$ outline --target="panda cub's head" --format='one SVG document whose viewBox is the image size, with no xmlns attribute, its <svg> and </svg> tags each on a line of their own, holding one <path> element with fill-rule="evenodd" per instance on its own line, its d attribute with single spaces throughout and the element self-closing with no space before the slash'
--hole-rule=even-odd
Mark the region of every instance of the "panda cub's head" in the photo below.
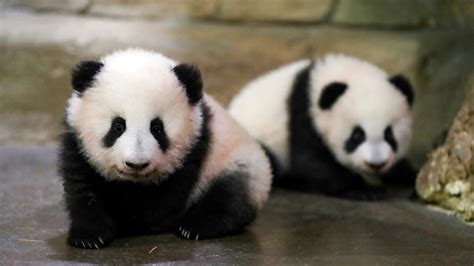
<svg viewBox="0 0 474 266">
<path fill-rule="evenodd" d="M 401 76 L 390 77 L 381 69 L 364 61 L 343 55 L 330 55 L 317 62 L 311 75 L 311 97 L 312 105 L 311 113 L 314 118 L 313 122 L 332 153 L 340 163 L 362 174 L 375 175 L 386 173 L 399 159 L 405 156 L 409 147 L 411 135 L 411 108 L 414 98 L 414 92 L 408 81 Z"/>
<path fill-rule="evenodd" d="M 130 49 L 109 54 L 98 61 L 86 61 L 77 65 L 73 72 L 72 84 L 74 90 L 67 107 L 67 125 L 75 134 L 82 152 L 90 163 L 105 177 L 109 179 L 143 182 L 150 181 L 159 181 L 178 167 L 187 151 L 195 141 L 200 131 L 202 120 L 200 104 L 202 96 L 202 85 L 199 71 L 190 65 L 180 64 L 157 53 L 135 49 Z"/>
</svg>

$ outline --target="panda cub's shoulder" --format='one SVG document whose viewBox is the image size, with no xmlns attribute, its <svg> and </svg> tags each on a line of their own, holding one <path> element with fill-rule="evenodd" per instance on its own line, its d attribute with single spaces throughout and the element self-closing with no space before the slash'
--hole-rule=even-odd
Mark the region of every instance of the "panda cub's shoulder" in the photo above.
<svg viewBox="0 0 474 266">
<path fill-rule="evenodd" d="M 198 198 L 200 194 L 205 192 L 212 181 L 223 173 L 229 173 L 241 171 L 245 171 L 249 176 L 250 183 L 248 187 L 249 193 L 253 199 L 253 204 L 260 209 L 266 200 L 271 186 L 271 176 L 270 167 L 267 156 L 263 152 L 262 147 L 239 125 L 228 114 L 226 110 L 209 95 L 205 95 L 204 100 L 211 110 L 212 118 L 210 121 L 210 126 L 212 137 L 209 146 L 209 154 L 204 163 L 200 178 L 195 188 L 192 199 Z"/>
</svg>

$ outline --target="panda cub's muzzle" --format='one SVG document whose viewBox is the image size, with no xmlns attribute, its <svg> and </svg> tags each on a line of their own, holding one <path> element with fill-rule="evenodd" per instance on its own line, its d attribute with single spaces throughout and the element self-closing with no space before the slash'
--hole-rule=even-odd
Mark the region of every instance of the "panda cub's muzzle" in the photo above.
<svg viewBox="0 0 474 266">
<path fill-rule="evenodd" d="M 392 165 L 395 158 L 394 153 L 391 148 L 389 144 L 382 140 L 378 141 L 368 141 L 362 144 L 359 149 L 360 156 L 362 157 L 362 164 L 360 166 L 364 172 L 374 174 L 378 174 L 383 173 L 389 170 Z"/>
<path fill-rule="evenodd" d="M 137 171 L 145 169 L 149 164 L 149 162 L 141 163 L 134 163 L 127 161 L 125 163 L 127 167 L 131 169 L 132 170 Z"/>
<path fill-rule="evenodd" d="M 119 175 L 127 179 L 134 180 L 150 179 L 151 178 L 158 175 L 158 171 L 155 169 L 151 169 L 151 163 L 148 161 L 136 161 L 138 162 L 130 161 L 124 161 L 121 167 L 116 167 L 116 170 Z"/>
</svg>

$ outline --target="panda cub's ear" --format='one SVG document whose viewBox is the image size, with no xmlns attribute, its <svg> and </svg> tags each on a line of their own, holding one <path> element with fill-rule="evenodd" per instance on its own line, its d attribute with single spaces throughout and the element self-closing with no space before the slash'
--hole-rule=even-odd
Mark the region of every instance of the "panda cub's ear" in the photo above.
<svg viewBox="0 0 474 266">
<path fill-rule="evenodd" d="M 100 71 L 103 66 L 103 64 L 99 62 L 93 61 L 83 61 L 76 65 L 72 72 L 72 79 L 71 81 L 73 89 L 80 94 L 84 92 L 87 88 L 91 87 L 96 75 L 100 72 Z"/>
<path fill-rule="evenodd" d="M 327 110 L 331 108 L 338 99 L 339 97 L 343 95 L 347 88 L 347 84 L 346 83 L 338 82 L 332 82 L 324 87 L 321 94 L 319 101 L 319 105 L 322 110 Z"/>
<path fill-rule="evenodd" d="M 406 78 L 402 75 L 395 75 L 389 79 L 390 83 L 392 83 L 395 87 L 397 89 L 405 96 L 410 106 L 413 104 L 415 96 L 414 90 L 407 78 Z"/>
<path fill-rule="evenodd" d="M 186 64 L 179 64 L 173 68 L 173 70 L 178 79 L 182 84 L 185 88 L 189 103 L 194 105 L 200 101 L 202 97 L 203 93 L 203 86 L 200 72 L 198 68 L 192 65 Z"/>
</svg>

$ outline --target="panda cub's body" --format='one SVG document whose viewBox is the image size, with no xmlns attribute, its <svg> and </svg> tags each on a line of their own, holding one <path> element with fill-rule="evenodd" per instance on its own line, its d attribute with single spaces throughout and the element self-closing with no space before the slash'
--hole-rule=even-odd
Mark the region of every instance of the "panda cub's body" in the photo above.
<svg viewBox="0 0 474 266">
<path fill-rule="evenodd" d="M 416 173 L 404 157 L 408 149 L 411 135 L 411 105 L 415 95 L 408 81 L 401 76 L 390 77 L 381 69 L 364 61 L 344 55 L 329 55 L 319 60 L 301 60 L 282 67 L 264 75 L 248 84 L 232 101 L 229 108 L 231 115 L 254 137 L 259 140 L 273 159 L 272 163 L 276 176 L 273 184 L 310 191 L 316 191 L 336 196 L 360 199 L 377 199 L 383 196 L 383 188 L 379 186 L 381 182 L 405 184 L 413 182 Z"/>
<path fill-rule="evenodd" d="M 74 70 L 72 83 L 74 91 L 68 103 L 65 133 L 62 138 L 60 153 L 60 170 L 64 183 L 66 205 L 71 220 L 68 243 L 79 248 L 99 248 L 106 245 L 116 237 L 150 233 L 173 232 L 186 239 L 205 239 L 236 233 L 252 221 L 266 200 L 271 186 L 271 172 L 268 160 L 260 146 L 231 118 L 221 106 L 203 92 L 199 70 L 189 65 L 180 64 L 157 53 L 135 49 L 130 49 L 113 53 L 102 58 L 100 62 L 90 61 L 83 62 Z"/>
</svg>

